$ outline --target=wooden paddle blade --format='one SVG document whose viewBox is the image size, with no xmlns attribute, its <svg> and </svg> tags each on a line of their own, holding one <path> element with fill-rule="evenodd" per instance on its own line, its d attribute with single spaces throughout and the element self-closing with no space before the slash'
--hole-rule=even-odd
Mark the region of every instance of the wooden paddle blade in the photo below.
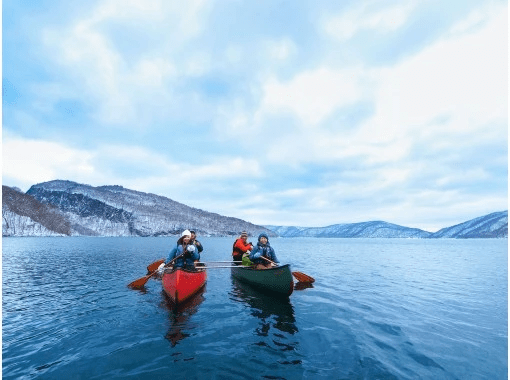
<svg viewBox="0 0 510 380">
<path fill-rule="evenodd" d="M 312 283 L 316 280 L 312 277 L 305 274 L 301 272 L 292 272 L 292 275 L 300 282 L 308 283 Z"/>
<path fill-rule="evenodd" d="M 148 265 L 147 268 L 148 273 L 152 273 L 153 271 L 157 270 L 159 266 L 163 263 L 164 263 L 164 259 L 161 259 L 157 261 Z"/>
<path fill-rule="evenodd" d="M 128 287 L 134 288 L 138 288 L 143 287 L 148 280 L 150 278 L 159 272 L 155 271 L 150 274 L 141 278 L 138 279 L 129 284 L 128 283 Z"/>
<path fill-rule="evenodd" d="M 147 275 L 149 276 L 145 276 L 134 281 L 129 284 L 128 283 L 128 287 L 133 288 L 138 288 L 143 287 L 151 276 L 152 275 Z"/>
</svg>

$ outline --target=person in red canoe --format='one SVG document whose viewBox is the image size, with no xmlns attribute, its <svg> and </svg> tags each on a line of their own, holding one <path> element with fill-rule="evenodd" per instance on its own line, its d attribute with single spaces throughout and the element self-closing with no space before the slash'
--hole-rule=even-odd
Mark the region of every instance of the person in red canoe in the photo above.
<svg viewBox="0 0 510 380">
<path fill-rule="evenodd" d="M 191 269 L 195 269 L 194 263 L 200 259 L 200 256 L 197 249 L 194 245 L 190 243 L 191 239 L 191 234 L 189 230 L 184 230 L 177 242 L 176 246 L 171 250 L 164 264 L 170 263 L 174 258 L 179 257 L 173 264 L 174 268 L 179 268 L 185 267 Z"/>
<path fill-rule="evenodd" d="M 190 240 L 190 244 L 193 244 L 197 249 L 199 254 L 203 251 L 203 247 L 201 243 L 197 240 L 196 239 L 196 233 L 194 230 L 190 230 L 191 237 Z"/>
<path fill-rule="evenodd" d="M 276 266 L 277 263 L 279 263 L 274 250 L 269 244 L 268 235 L 265 233 L 261 233 L 258 238 L 257 245 L 254 247 L 249 255 L 249 259 L 255 264 L 255 269 L 267 269 Z M 269 262 L 272 261 L 273 263 Z"/>
<path fill-rule="evenodd" d="M 248 235 L 246 231 L 243 231 L 238 239 L 236 239 L 233 245 L 233 254 L 232 252 L 233 261 L 241 261 L 243 257 L 244 254 L 249 254 L 253 248 L 253 244 L 248 242 L 247 241 Z M 235 263 L 238 264 L 240 263 Z"/>
</svg>

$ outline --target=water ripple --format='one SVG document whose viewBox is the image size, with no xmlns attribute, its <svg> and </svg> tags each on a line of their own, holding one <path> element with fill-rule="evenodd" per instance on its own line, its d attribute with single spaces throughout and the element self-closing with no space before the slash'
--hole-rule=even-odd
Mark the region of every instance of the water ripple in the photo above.
<svg viewBox="0 0 510 380">
<path fill-rule="evenodd" d="M 144 289 L 136 292 L 126 287 L 127 283 L 144 275 L 148 264 L 164 256 L 173 243 L 173 239 L 57 238 L 23 239 L 3 239 L 3 348 L 3 378 L 80 378 L 85 379 L 124 378 L 149 379 L 160 378 L 275 379 L 321 378 L 350 379 L 454 379 L 477 378 L 506 379 L 507 369 L 507 241 L 488 240 L 480 241 L 381 239 L 277 239 L 273 243 L 281 261 L 292 260 L 293 269 L 304 271 L 317 279 L 313 286 L 297 289 L 288 300 L 272 298 L 232 278 L 228 269 L 210 271 L 206 287 L 187 303 L 176 308 L 162 292 L 160 280 L 150 280 Z M 206 260 L 228 260 L 231 240 L 223 238 L 203 238 Z M 321 252 L 325 264 L 309 263 L 310 251 Z"/>
</svg>

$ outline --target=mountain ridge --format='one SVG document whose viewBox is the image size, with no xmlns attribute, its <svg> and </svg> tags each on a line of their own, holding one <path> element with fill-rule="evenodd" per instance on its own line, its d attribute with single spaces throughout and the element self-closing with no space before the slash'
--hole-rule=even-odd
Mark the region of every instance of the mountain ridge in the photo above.
<svg viewBox="0 0 510 380">
<path fill-rule="evenodd" d="M 431 238 L 489 238 L 508 237 L 508 211 L 501 211 L 492 213 L 479 217 L 470 220 L 453 226 L 444 228 L 432 234 Z"/>
<path fill-rule="evenodd" d="M 325 237 L 344 238 L 367 237 L 410 238 L 424 238 L 429 237 L 431 233 L 420 229 L 401 226 L 395 224 L 382 221 L 368 221 L 370 222 L 350 223 L 338 224 L 322 227 L 311 227 L 279 226 L 265 225 L 265 227 L 274 231 L 281 237 Z"/>
<path fill-rule="evenodd" d="M 165 197 L 150 193 L 146 193 L 128 189 L 118 185 L 95 187 L 70 181 L 55 180 L 34 185 L 26 192 L 42 203 L 54 205 L 70 219 L 74 235 L 88 234 L 99 236 L 158 236 L 177 235 L 185 229 L 194 229 L 199 235 L 222 236 L 234 236 L 245 230 L 253 235 L 263 232 L 276 236 L 273 232 L 265 228 L 237 218 L 224 216 L 188 206 Z"/>
<path fill-rule="evenodd" d="M 66 180 L 54 180 L 33 185 L 26 193 L 22 193 L 18 188 L 3 186 L 3 236 L 170 236 L 177 235 L 185 229 L 194 229 L 201 236 L 235 236 L 245 229 L 253 237 L 264 231 L 273 237 L 389 238 L 508 238 L 508 211 L 501 211 L 478 217 L 454 226 L 446 227 L 434 233 L 382 221 L 337 224 L 321 227 L 276 226 L 272 225 L 259 226 L 238 218 L 229 217 L 188 206 L 163 196 L 127 189 L 120 185 L 107 185 L 95 187 Z"/>
<path fill-rule="evenodd" d="M 399 238 L 508 238 L 508 209 L 478 217 L 456 225 L 444 228 L 434 233 L 415 228 L 406 227 L 382 221 L 375 221 L 355 223 L 334 224 L 329 226 L 321 227 L 276 226 L 272 225 L 265 225 L 266 228 L 270 229 L 276 233 L 281 237 L 320 237 L 343 238 L 355 238 L 359 237 L 368 238 L 388 237 Z"/>
</svg>

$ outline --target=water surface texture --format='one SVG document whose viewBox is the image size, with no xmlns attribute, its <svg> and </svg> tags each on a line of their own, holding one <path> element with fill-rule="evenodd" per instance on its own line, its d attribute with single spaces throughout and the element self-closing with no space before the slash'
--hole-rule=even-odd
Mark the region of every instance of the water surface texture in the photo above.
<svg viewBox="0 0 510 380">
<path fill-rule="evenodd" d="M 3 238 L 3 336 L 3 379 L 302 379 L 507 379 L 507 240 L 345 239 L 271 239 L 280 261 L 316 278 L 313 287 L 297 290 L 286 300 L 272 298 L 231 278 L 230 269 L 210 269 L 205 289 L 186 304 L 175 308 L 163 293 L 160 281 L 151 279 L 143 290 L 131 290 L 125 285 L 146 274 L 146 265 L 166 255 L 176 239 L 171 238 Z M 200 238 L 205 248 L 201 261 L 229 260 L 233 238 Z"/>
</svg>

